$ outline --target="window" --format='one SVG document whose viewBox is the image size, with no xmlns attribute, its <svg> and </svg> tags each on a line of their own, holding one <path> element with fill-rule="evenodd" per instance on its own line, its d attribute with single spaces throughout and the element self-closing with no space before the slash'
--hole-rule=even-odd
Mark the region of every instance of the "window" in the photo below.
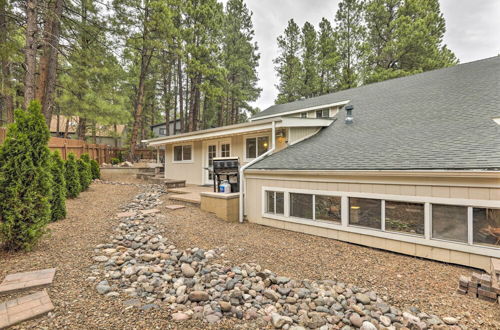
<svg viewBox="0 0 500 330">
<path fill-rule="evenodd" d="M 160 128 L 159 130 L 159 134 L 162 135 L 166 135 L 166 128 Z"/>
<path fill-rule="evenodd" d="M 290 216 L 300 218 L 309 219 L 313 220 L 313 209 L 312 204 L 313 195 L 307 194 L 290 193 Z"/>
<path fill-rule="evenodd" d="M 223 143 L 225 144 L 221 144 L 221 157 L 230 157 L 230 144 L 228 143 Z"/>
<path fill-rule="evenodd" d="M 477 248 L 496 248 L 500 250 L 500 207 L 488 201 L 470 201 L 472 205 L 464 206 L 460 200 L 427 198 L 423 197 L 386 196 L 397 200 L 386 200 L 383 195 L 367 193 L 357 193 L 288 188 L 278 188 L 283 192 L 275 192 L 273 187 L 263 187 L 264 201 L 261 212 L 263 216 L 272 218 L 273 214 L 281 215 L 275 219 L 301 223 L 315 223 L 319 227 L 337 229 L 342 231 L 366 234 L 381 237 L 398 240 L 405 241 L 403 234 L 415 236 L 406 240 L 423 244 L 431 239 L 448 241 L 447 245 L 441 245 L 449 248 L 450 243 L 464 243 Z M 439 242 L 435 241 L 427 245 L 441 246 Z M 451 204 L 436 204 L 432 201 Z"/>
<path fill-rule="evenodd" d="M 341 197 L 331 196 L 315 195 L 315 220 L 333 221 L 333 222 L 341 223 Z"/>
<path fill-rule="evenodd" d="M 266 191 L 266 213 L 276 214 L 280 214 L 283 215 L 284 213 L 284 193 L 282 192 Z"/>
<path fill-rule="evenodd" d="M 316 118 L 328 118 L 329 116 L 329 109 L 324 109 L 322 110 L 317 110 L 316 113 Z"/>
<path fill-rule="evenodd" d="M 268 151 L 269 143 L 269 137 L 267 136 L 263 136 L 261 137 L 247 138 L 246 141 L 246 157 L 247 159 L 251 159 L 256 158 L 261 155 Z"/>
<path fill-rule="evenodd" d="M 179 146 L 174 146 L 174 153 L 173 151 L 174 157 L 174 162 L 191 161 L 192 159 L 192 146 L 190 145 L 183 145 Z"/>
<path fill-rule="evenodd" d="M 385 229 L 389 231 L 403 232 L 411 234 L 424 235 L 424 204 L 418 203 L 405 202 L 385 201 Z"/>
<path fill-rule="evenodd" d="M 450 205 L 432 204 L 432 238 L 462 242 L 468 242 L 468 214 L 467 207 L 462 206 Z"/>
<path fill-rule="evenodd" d="M 307 112 L 303 112 L 301 113 L 300 114 L 300 118 L 307 118 Z"/>
<path fill-rule="evenodd" d="M 381 200 L 361 198 L 357 198 L 349 197 L 349 224 L 359 226 L 373 228 L 377 229 L 381 229 Z"/>
<path fill-rule="evenodd" d="M 500 247 L 500 209 L 486 208 L 473 208 L 473 240 L 474 244 L 490 245 Z"/>
</svg>

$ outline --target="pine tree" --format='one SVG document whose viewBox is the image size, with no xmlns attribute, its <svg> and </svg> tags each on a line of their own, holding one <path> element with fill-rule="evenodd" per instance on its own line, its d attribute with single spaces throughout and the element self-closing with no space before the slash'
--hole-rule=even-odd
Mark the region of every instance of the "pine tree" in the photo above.
<svg viewBox="0 0 500 330">
<path fill-rule="evenodd" d="M 97 161 L 93 159 L 93 160 L 90 161 L 91 166 L 92 178 L 93 180 L 98 179 L 100 179 L 100 170 L 99 165 Z"/>
<path fill-rule="evenodd" d="M 443 43 L 445 28 L 445 21 L 440 9 L 439 2 L 435 0 L 371 0 L 366 7 L 366 19 L 368 31 L 367 46 L 368 53 L 367 58 L 368 65 L 366 82 L 382 81 L 388 79 L 449 66 L 457 63 L 455 56 Z"/>
<path fill-rule="evenodd" d="M 70 153 L 65 163 L 65 176 L 67 192 L 67 198 L 76 198 L 82 190 L 82 187 L 80 183 L 80 177 L 76 160 L 74 153 Z"/>
<path fill-rule="evenodd" d="M 86 162 L 84 158 L 81 158 L 76 161 L 79 174 L 80 184 L 82 192 L 83 191 L 87 190 L 90 185 L 92 181 L 92 175 L 91 170 L 90 163 Z"/>
<path fill-rule="evenodd" d="M 343 0 L 339 3 L 339 7 L 335 17 L 336 26 L 335 31 L 337 38 L 337 47 L 340 57 L 340 65 L 341 73 L 338 85 L 339 90 L 357 87 L 360 82 L 360 76 L 362 69 L 361 64 L 363 53 L 363 47 L 365 35 L 365 29 L 363 25 L 363 16 L 364 0 Z"/>
<path fill-rule="evenodd" d="M 66 186 L 64 162 L 61 157 L 58 151 L 56 151 L 51 154 L 50 164 L 50 168 L 52 177 L 52 193 L 50 201 L 51 207 L 51 217 L 52 221 L 55 221 L 66 218 Z"/>
<path fill-rule="evenodd" d="M 224 29 L 222 43 L 222 51 L 223 65 L 226 75 L 225 93 L 227 101 L 225 115 L 229 117 L 226 122 L 233 124 L 241 122 L 245 117 L 242 110 L 252 111 L 252 107 L 248 103 L 256 100 L 260 94 L 261 90 L 257 85 L 258 81 L 257 68 L 260 56 L 257 52 L 258 48 L 256 44 L 253 40 L 254 36 L 254 32 L 252 20 L 252 13 L 245 4 L 243 0 L 229 0 L 226 5 L 224 20 Z M 221 107 L 219 102 L 214 102 L 216 111 L 212 117 L 216 117 Z M 213 123 L 216 124 L 216 118 L 213 118 Z"/>
<path fill-rule="evenodd" d="M 279 83 L 277 86 L 279 93 L 275 103 L 285 103 L 294 101 L 300 99 L 302 95 L 302 87 L 303 85 L 301 80 L 302 72 L 302 66 L 300 56 L 301 45 L 300 44 L 300 29 L 292 18 L 288 23 L 283 35 L 280 35 L 277 39 L 280 54 L 274 61 L 276 71 L 279 79 Z"/>
<path fill-rule="evenodd" d="M 308 98 L 319 95 L 320 91 L 320 79 L 318 71 L 319 66 L 318 57 L 318 43 L 317 34 L 314 27 L 310 22 L 306 22 L 302 29 L 301 41 L 302 55 L 302 81 L 301 96 Z"/>
<path fill-rule="evenodd" d="M 51 195 L 49 160 L 49 150 L 47 146 L 50 134 L 41 111 L 41 105 L 36 101 L 32 101 L 26 111 L 16 109 L 15 116 L 16 122 L 10 126 L 7 136 L 0 150 L 0 236 L 6 249 L 11 250 L 30 250 L 45 232 L 45 226 L 50 221 L 51 215 L 49 199 Z"/>
<path fill-rule="evenodd" d="M 335 91 L 338 83 L 339 73 L 339 65 L 340 57 L 337 48 L 335 35 L 330 22 L 324 17 L 319 24 L 318 49 L 318 61 L 320 85 L 319 89 L 321 94 L 327 94 Z"/>
</svg>

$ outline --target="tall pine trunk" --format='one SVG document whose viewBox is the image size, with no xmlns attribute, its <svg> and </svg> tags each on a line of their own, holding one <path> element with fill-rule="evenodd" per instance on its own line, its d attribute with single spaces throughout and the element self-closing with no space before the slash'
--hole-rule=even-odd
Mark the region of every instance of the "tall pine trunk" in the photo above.
<svg viewBox="0 0 500 330">
<path fill-rule="evenodd" d="M 180 133 L 184 133 L 184 122 L 183 103 L 184 100 L 183 95 L 183 86 L 182 67 L 181 58 L 182 57 L 178 56 L 177 63 L 178 84 L 179 104 L 179 113 L 180 129 Z M 175 126 L 177 124 L 174 124 L 174 128 Z"/>
<path fill-rule="evenodd" d="M 139 129 L 141 125 L 144 106 L 145 85 L 146 77 L 150 62 L 152 57 L 151 53 L 148 54 L 148 50 L 143 46 L 141 61 L 139 81 L 138 88 L 136 96 L 135 104 L 134 119 L 130 142 L 129 155 L 129 160 L 132 161 L 135 153 Z"/>
<path fill-rule="evenodd" d="M 29 104 L 35 97 L 35 88 L 36 66 L 36 54 L 37 44 L 36 40 L 37 28 L 37 7 L 38 3 L 37 0 L 26 0 L 26 35 L 25 48 L 24 52 L 25 58 L 25 66 L 24 89 L 24 107 L 27 108 Z"/>
<path fill-rule="evenodd" d="M 6 54 L 1 54 L 1 59 L 2 81 L 0 81 L 0 96 L 3 100 L 3 103 L 6 115 L 5 118 L 7 123 L 12 123 L 14 120 L 13 111 L 14 113 L 14 105 L 10 67 L 11 63 L 8 58 Z M 0 44 L 6 44 L 7 40 L 7 36 L 9 24 L 9 18 L 7 14 L 7 0 L 0 0 L 1 5 L 0 8 Z M 0 119 L 2 118 L 0 114 Z"/>
<path fill-rule="evenodd" d="M 52 114 L 53 93 L 55 89 L 56 79 L 57 63 L 59 43 L 60 27 L 60 23 L 63 7 L 63 0 L 52 0 L 48 7 L 46 21 L 43 33 L 43 43 L 42 47 L 43 51 L 40 60 L 38 81 L 35 98 L 41 101 L 42 107 L 42 112 L 46 120 L 47 125 L 50 125 Z"/>
<path fill-rule="evenodd" d="M 86 118 L 80 117 L 79 116 L 79 121 L 77 129 L 77 136 L 79 140 L 81 140 L 85 141 L 86 131 L 87 126 L 86 122 Z"/>
</svg>

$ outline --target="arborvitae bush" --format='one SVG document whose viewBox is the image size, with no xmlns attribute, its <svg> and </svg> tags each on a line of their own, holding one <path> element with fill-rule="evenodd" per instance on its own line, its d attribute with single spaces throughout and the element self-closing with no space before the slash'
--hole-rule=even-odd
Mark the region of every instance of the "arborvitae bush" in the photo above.
<svg viewBox="0 0 500 330">
<path fill-rule="evenodd" d="M 65 163 L 65 176 L 66 182 L 67 198 L 76 198 L 82 190 L 80 182 L 80 177 L 79 173 L 76 159 L 74 154 L 70 153 L 66 162 Z"/>
<path fill-rule="evenodd" d="M 50 166 L 52 177 L 52 195 L 50 200 L 51 206 L 51 220 L 55 221 L 66 218 L 66 189 L 65 170 L 64 161 L 62 160 L 58 151 L 56 151 L 51 154 L 50 162 Z"/>
<path fill-rule="evenodd" d="M 90 165 L 91 163 L 92 179 L 100 179 L 100 170 L 98 162 L 95 160 L 91 160 Z"/>
<path fill-rule="evenodd" d="M 41 105 L 36 101 L 32 101 L 26 111 L 19 109 L 15 111 L 15 123 L 9 127 L 6 139 L 0 149 L 0 239 L 7 250 L 30 250 L 46 231 L 45 227 L 51 218 L 50 204 L 51 190 L 51 178 L 49 160 L 50 151 L 47 146 L 50 136 L 44 117 L 41 112 Z"/>
<path fill-rule="evenodd" d="M 85 161 L 85 160 L 81 158 L 77 160 L 77 165 L 79 174 L 81 189 L 83 191 L 87 190 L 90 185 L 92 181 L 92 177 L 90 164 Z"/>
</svg>

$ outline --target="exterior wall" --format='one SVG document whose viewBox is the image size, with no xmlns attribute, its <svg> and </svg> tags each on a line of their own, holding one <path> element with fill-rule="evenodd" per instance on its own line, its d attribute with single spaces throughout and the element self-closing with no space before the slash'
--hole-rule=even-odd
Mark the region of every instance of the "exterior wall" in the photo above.
<svg viewBox="0 0 500 330">
<path fill-rule="evenodd" d="M 202 141 L 195 141 L 191 143 L 180 143 L 183 144 L 192 144 L 192 160 L 187 162 L 178 162 L 180 163 L 173 162 L 173 145 L 166 145 L 165 154 L 165 160 L 166 158 L 165 167 L 165 176 L 170 179 L 185 180 L 187 184 L 195 184 L 199 185 L 202 184 Z"/>
<path fill-rule="evenodd" d="M 166 136 L 166 134 L 161 134 L 163 133 L 159 131 L 162 129 L 166 129 L 166 125 L 164 124 L 162 125 L 153 126 L 152 129 L 153 135 L 156 137 Z M 169 124 L 170 135 L 174 135 L 174 123 L 172 120 Z M 175 122 L 176 126 L 176 132 L 180 131 L 180 121 L 178 120 Z"/>
<path fill-rule="evenodd" d="M 410 196 L 420 200 L 431 199 L 454 199 L 458 204 L 467 205 L 474 202 L 480 202 L 500 208 L 500 176 L 484 178 L 480 176 L 470 177 L 422 176 L 413 176 L 397 175 L 391 176 L 364 174 L 365 175 L 307 174 L 268 173 L 253 170 L 246 173 L 246 185 L 245 210 L 248 221 L 261 224 L 340 240 L 410 255 L 479 268 L 488 269 L 490 257 L 500 257 L 500 248 L 445 242 L 421 237 L 417 239 L 410 235 L 400 234 L 371 229 L 352 227 L 347 224 L 338 225 L 328 224 L 310 220 L 291 218 L 280 219 L 264 214 L 263 209 L 263 188 L 268 187 L 314 191 L 326 191 L 385 196 Z"/>
<path fill-rule="evenodd" d="M 241 167 L 249 162 L 245 157 L 245 139 L 249 137 L 268 135 L 271 143 L 271 131 L 243 135 L 238 135 L 225 138 L 207 140 L 203 141 L 197 141 L 190 143 L 183 143 L 166 145 L 166 160 L 165 177 L 171 179 L 186 180 L 186 184 L 192 184 L 201 185 L 206 183 L 205 176 L 207 172 L 204 168 L 207 167 L 206 160 L 206 150 L 208 143 L 217 143 L 223 141 L 229 141 L 231 144 L 231 157 L 239 157 Z M 190 162 L 183 162 L 177 163 L 173 162 L 173 145 L 192 144 L 193 148 L 193 160 Z M 277 152 L 287 146 L 285 139 L 276 139 L 276 146 Z"/>
<path fill-rule="evenodd" d="M 314 127 L 301 127 L 297 128 L 290 128 L 289 130 L 288 143 L 291 144 L 295 143 L 310 136 L 311 135 L 316 133 L 320 130 L 319 129 Z"/>
</svg>

